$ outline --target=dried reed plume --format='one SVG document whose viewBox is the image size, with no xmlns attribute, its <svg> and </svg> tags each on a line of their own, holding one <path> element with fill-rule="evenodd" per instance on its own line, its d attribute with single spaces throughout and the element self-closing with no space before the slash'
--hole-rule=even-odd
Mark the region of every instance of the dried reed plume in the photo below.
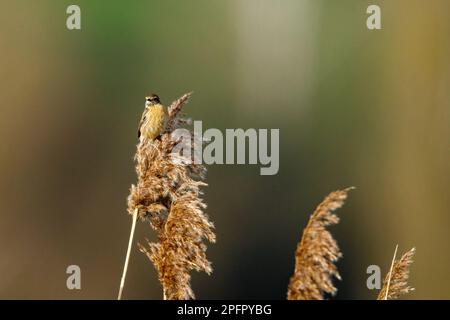
<svg viewBox="0 0 450 320">
<path fill-rule="evenodd" d="M 409 277 L 409 269 L 413 261 L 412 259 L 415 253 L 415 247 L 405 253 L 399 260 L 395 260 L 397 250 L 398 246 L 397 245 L 394 255 L 390 270 L 386 276 L 379 294 L 377 300 L 387 300 L 396 299 L 400 297 L 401 295 L 406 294 L 414 290 L 414 288 L 410 287 L 407 282 Z"/>
<path fill-rule="evenodd" d="M 136 185 L 132 185 L 128 199 L 128 213 L 137 215 L 140 219 L 149 221 L 151 226 L 158 233 L 158 240 L 155 244 L 148 241 L 146 245 L 139 244 L 140 250 L 147 255 L 155 267 L 162 287 L 164 299 L 194 299 L 194 294 L 190 285 L 190 270 L 203 271 L 209 274 L 212 272 L 211 264 L 206 257 L 206 245 L 203 241 L 215 242 L 215 236 L 212 225 L 204 211 L 206 206 L 201 197 L 202 193 L 200 188 L 207 185 L 203 182 L 206 171 L 204 165 L 192 163 L 192 157 L 176 150 L 180 143 L 187 144 L 193 155 L 194 147 L 194 142 L 201 143 L 191 137 L 191 141 L 180 141 L 175 138 L 174 131 L 188 121 L 180 116 L 180 112 L 190 97 L 189 92 L 172 103 L 168 110 L 169 118 L 166 129 L 161 138 L 153 141 L 143 140 L 138 144 L 135 158 L 138 180 Z"/>
<path fill-rule="evenodd" d="M 295 268 L 294 273 L 290 280 L 287 297 L 290 300 L 320 300 L 324 299 L 324 293 L 331 294 L 335 294 L 337 290 L 334 286 L 332 281 L 334 277 L 340 280 L 340 276 L 334 263 L 342 256 L 338 246 L 331 234 L 325 227 L 339 223 L 339 217 L 333 212 L 342 206 L 347 196 L 348 191 L 353 188 L 349 188 L 330 193 L 316 209 L 310 218 L 308 224 L 304 230 L 302 238 L 297 247 L 295 261 Z"/>
</svg>

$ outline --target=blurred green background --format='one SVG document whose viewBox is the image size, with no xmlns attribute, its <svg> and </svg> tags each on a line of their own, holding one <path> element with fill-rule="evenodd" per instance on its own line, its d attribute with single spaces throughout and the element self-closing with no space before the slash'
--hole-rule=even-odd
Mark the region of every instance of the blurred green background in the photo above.
<svg viewBox="0 0 450 320">
<path fill-rule="evenodd" d="M 136 128 L 147 92 L 157 92 L 166 104 L 189 90 L 195 93 L 186 111 L 194 120 L 203 120 L 203 128 L 280 128 L 280 170 L 277 176 L 260 176 L 258 165 L 209 165 L 208 184 L 205 194 L 209 215 L 216 225 L 217 244 L 209 246 L 207 253 L 214 266 L 213 275 L 193 274 L 193 288 L 198 298 L 285 298 L 288 281 L 294 266 L 294 250 L 310 213 L 328 192 L 347 186 L 357 186 L 339 213 L 343 221 L 331 229 L 345 256 L 338 265 L 344 281 L 338 283 L 337 299 L 374 299 L 378 293 L 366 289 L 366 266 L 378 264 L 386 274 L 397 242 L 402 253 L 414 246 L 418 249 L 409 280 L 417 290 L 405 299 L 450 299 L 450 195 L 450 2 L 445 0 L 343 1 L 318 0 L 174 1 L 2 1 L 1 20 L 0 82 L 0 298 L 51 299 L 116 299 L 132 219 L 126 213 L 126 198 L 130 185 L 135 182 L 133 158 L 136 142 Z M 161 290 L 153 267 L 134 246 L 124 294 L 125 299 L 161 299 Z M 382 10 L 382 31 L 369 31 L 366 27 L 367 5 L 378 4 Z M 66 30 L 66 7 L 72 3 L 81 6 L 82 30 Z M 66 268 L 73 263 L 82 269 L 82 289 L 70 291 L 66 288 Z M 135 241 L 155 238 L 148 225 L 139 223 Z"/>
</svg>

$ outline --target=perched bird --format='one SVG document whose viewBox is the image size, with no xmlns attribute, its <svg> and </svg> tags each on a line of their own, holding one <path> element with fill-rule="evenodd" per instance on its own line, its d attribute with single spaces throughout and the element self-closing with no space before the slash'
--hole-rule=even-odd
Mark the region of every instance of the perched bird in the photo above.
<svg viewBox="0 0 450 320">
<path fill-rule="evenodd" d="M 146 97 L 145 107 L 138 129 L 138 138 L 141 139 L 145 138 L 147 139 L 154 140 L 160 136 L 164 132 L 168 119 L 168 113 L 167 108 L 160 103 L 160 98 L 155 94 Z"/>
</svg>

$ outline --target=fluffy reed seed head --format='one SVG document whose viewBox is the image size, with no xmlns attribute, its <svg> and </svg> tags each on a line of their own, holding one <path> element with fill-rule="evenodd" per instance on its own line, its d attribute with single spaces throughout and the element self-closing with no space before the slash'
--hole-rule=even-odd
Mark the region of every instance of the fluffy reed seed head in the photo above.
<svg viewBox="0 0 450 320">
<path fill-rule="evenodd" d="M 335 240 L 331 234 L 325 227 L 339 223 L 339 217 L 333 212 L 342 206 L 347 196 L 348 191 L 353 188 L 348 188 L 330 193 L 316 209 L 311 216 L 296 250 L 295 265 L 294 273 L 290 280 L 287 296 L 288 300 L 320 300 L 324 299 L 324 294 L 335 294 L 337 290 L 332 281 L 334 277 L 340 280 L 341 278 L 334 263 L 343 256 Z"/>
<path fill-rule="evenodd" d="M 398 299 L 401 295 L 409 293 L 415 289 L 408 285 L 409 272 L 410 267 L 413 262 L 413 257 L 415 253 L 415 248 L 412 249 L 403 254 L 401 258 L 394 261 L 391 269 L 384 279 L 383 286 L 379 293 L 377 300 L 387 300 Z"/>
<path fill-rule="evenodd" d="M 148 140 L 144 139 L 139 142 L 135 158 L 138 179 L 136 185 L 132 185 L 128 199 L 128 211 L 131 215 L 137 207 L 140 220 L 148 220 L 153 229 L 158 232 L 158 243 L 150 243 L 147 239 L 147 245 L 139 245 L 141 251 L 146 254 L 156 268 L 163 290 L 165 299 L 190 299 L 195 297 L 190 285 L 190 270 L 204 271 L 209 274 L 212 272 L 211 264 L 206 257 L 206 245 L 203 241 L 215 242 L 214 226 L 204 211 L 206 206 L 201 197 L 202 193 L 200 188 L 207 185 L 203 181 L 206 171 L 203 165 L 194 163 L 181 154 L 176 154 L 174 147 L 180 142 L 173 139 L 172 132 L 187 121 L 178 115 L 191 94 L 185 94 L 169 106 L 169 119 L 167 127 L 160 140 Z M 192 152 L 195 145 L 191 144 Z"/>
</svg>

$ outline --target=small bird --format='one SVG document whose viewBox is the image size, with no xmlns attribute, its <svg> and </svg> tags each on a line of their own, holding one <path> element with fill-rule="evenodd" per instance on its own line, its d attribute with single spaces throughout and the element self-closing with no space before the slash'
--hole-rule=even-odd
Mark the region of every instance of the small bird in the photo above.
<svg viewBox="0 0 450 320">
<path fill-rule="evenodd" d="M 146 97 L 145 107 L 138 129 L 138 138 L 140 139 L 144 138 L 154 140 L 160 136 L 164 131 L 167 124 L 168 118 L 168 112 L 166 107 L 160 103 L 159 97 L 155 94 L 150 94 L 152 95 Z"/>
</svg>

